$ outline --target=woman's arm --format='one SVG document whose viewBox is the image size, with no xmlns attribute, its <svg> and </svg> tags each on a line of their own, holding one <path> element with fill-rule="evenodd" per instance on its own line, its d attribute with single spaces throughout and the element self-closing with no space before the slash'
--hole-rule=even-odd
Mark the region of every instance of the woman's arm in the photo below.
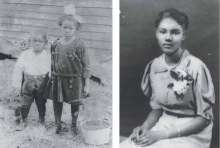
<svg viewBox="0 0 220 148">
<path fill-rule="evenodd" d="M 147 131 L 151 129 L 157 122 L 161 116 L 163 111 L 162 109 L 153 109 L 149 114 L 147 118 L 142 125 L 135 128 L 130 136 L 130 140 L 134 141 L 136 143 L 139 139 L 143 137 Z"/>
<path fill-rule="evenodd" d="M 184 136 L 188 136 L 194 134 L 196 134 L 201 131 L 206 127 L 209 125 L 210 121 L 201 116 L 197 116 L 197 117 L 186 123 L 182 125 L 169 129 L 165 130 L 164 132 L 168 133 L 167 134 L 167 136 L 163 138 L 165 139 L 168 138 L 173 138 L 181 136 L 181 137 Z"/>
<path fill-rule="evenodd" d="M 147 118 L 142 125 L 144 128 L 144 129 L 149 130 L 157 123 L 159 119 L 162 115 L 163 111 L 162 109 L 152 109 L 152 110 L 149 114 Z"/>
<path fill-rule="evenodd" d="M 165 130 L 159 131 L 149 131 L 145 133 L 146 134 L 142 136 L 136 144 L 142 147 L 150 145 L 160 140 L 174 138 L 178 137 L 187 136 L 194 134 L 196 134 L 201 131 L 206 127 L 209 125 L 210 121 L 206 119 L 201 116 L 198 116 L 196 117 L 190 121 L 182 125 Z"/>
</svg>

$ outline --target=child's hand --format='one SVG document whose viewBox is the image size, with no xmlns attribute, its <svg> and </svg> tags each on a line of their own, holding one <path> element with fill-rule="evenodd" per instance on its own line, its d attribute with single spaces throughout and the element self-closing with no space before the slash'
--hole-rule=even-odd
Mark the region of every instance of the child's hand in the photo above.
<svg viewBox="0 0 220 148">
<path fill-rule="evenodd" d="M 83 95 L 86 96 L 90 93 L 90 92 L 89 88 L 86 84 L 83 91 Z"/>
</svg>

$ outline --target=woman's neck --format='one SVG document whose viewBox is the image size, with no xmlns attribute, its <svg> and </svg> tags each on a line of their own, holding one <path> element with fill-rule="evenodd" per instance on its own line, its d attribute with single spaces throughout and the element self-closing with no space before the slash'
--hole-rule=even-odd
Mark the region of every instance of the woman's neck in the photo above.
<svg viewBox="0 0 220 148">
<path fill-rule="evenodd" d="M 72 38 L 68 38 L 62 37 L 61 42 L 63 45 L 66 45 L 72 42 L 75 38 L 75 36 L 70 37 Z"/>
<path fill-rule="evenodd" d="M 175 52 L 170 54 L 165 54 L 165 60 L 167 64 L 167 65 L 171 66 L 176 65 L 179 61 L 184 51 L 181 47 Z"/>
</svg>

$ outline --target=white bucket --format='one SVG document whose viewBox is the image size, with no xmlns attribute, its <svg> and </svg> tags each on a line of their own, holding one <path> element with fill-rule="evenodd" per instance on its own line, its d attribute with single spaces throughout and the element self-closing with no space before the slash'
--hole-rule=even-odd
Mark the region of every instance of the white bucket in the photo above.
<svg viewBox="0 0 220 148">
<path fill-rule="evenodd" d="M 81 128 L 84 139 L 87 144 L 96 145 L 101 145 L 105 144 L 109 142 L 110 134 L 110 125 L 107 121 L 101 120 L 88 120 L 90 121 L 86 121 L 81 124 Z M 100 125 L 100 128 L 94 129 L 88 129 L 86 126 L 92 122 L 95 123 L 106 124 L 109 126 L 105 127 L 101 127 Z"/>
</svg>

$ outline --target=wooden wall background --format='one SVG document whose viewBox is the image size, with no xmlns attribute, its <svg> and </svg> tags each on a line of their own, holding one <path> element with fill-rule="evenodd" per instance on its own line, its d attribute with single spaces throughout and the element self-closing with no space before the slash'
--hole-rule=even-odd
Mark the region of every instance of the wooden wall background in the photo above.
<svg viewBox="0 0 220 148">
<path fill-rule="evenodd" d="M 26 34 L 31 32 L 31 30 L 38 28 L 45 29 L 49 34 L 49 36 L 56 37 L 60 37 L 61 35 L 60 29 L 57 25 L 57 19 L 64 14 L 64 6 L 72 4 L 76 7 L 76 14 L 82 17 L 85 21 L 85 22 L 81 29 L 77 34 L 77 37 L 81 38 L 85 43 L 88 50 L 91 55 L 91 60 L 94 67 L 103 62 L 105 62 L 112 58 L 112 0 L 0 0 L 0 39 L 14 40 L 15 38 L 24 36 Z M 112 67 L 108 63 L 108 68 Z"/>
<path fill-rule="evenodd" d="M 21 36 L 29 32 L 33 29 L 38 28 L 42 28 L 49 32 L 49 35 L 56 37 L 61 37 L 60 31 L 56 25 L 56 21 L 59 17 L 63 15 L 64 5 L 73 4 L 76 8 L 76 14 L 81 16 L 86 21 L 79 34 L 79 38 L 81 38 L 85 41 L 88 48 L 101 49 L 106 49 L 111 50 L 112 46 L 112 5 L 111 0 L 66 0 L 62 1 L 58 0 L 36 0 L 38 1 L 30 0 L 0 0 L 0 17 L 1 21 L 0 32 L 0 37 L 3 38 L 9 38 L 9 39 Z"/>
</svg>

